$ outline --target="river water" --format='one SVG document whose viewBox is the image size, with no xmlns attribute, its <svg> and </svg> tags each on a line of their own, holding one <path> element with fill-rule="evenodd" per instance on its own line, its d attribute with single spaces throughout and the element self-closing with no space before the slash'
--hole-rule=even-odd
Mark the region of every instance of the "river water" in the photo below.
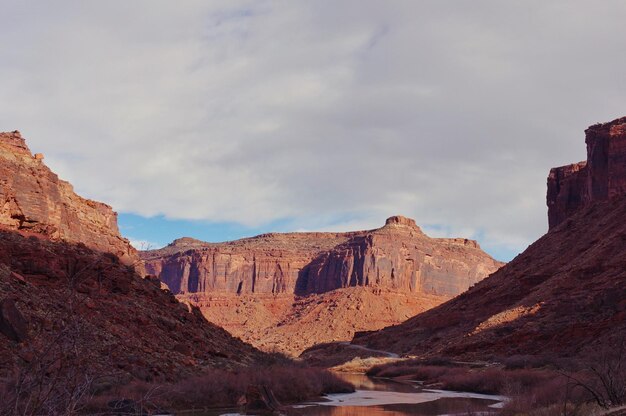
<svg viewBox="0 0 626 416">
<path fill-rule="evenodd" d="M 287 409 L 284 414 L 290 416 L 294 415 L 307 416 L 399 416 L 414 415 L 430 416 L 453 415 L 497 415 L 499 407 L 506 401 L 505 397 L 469 393 L 434 390 L 423 390 L 414 385 L 379 379 L 372 379 L 360 374 L 337 374 L 353 384 L 356 389 L 356 393 L 328 395 L 322 400 L 294 405 Z M 241 414 L 231 411 L 210 413 L 212 415 L 226 415 L 233 416 Z"/>
</svg>

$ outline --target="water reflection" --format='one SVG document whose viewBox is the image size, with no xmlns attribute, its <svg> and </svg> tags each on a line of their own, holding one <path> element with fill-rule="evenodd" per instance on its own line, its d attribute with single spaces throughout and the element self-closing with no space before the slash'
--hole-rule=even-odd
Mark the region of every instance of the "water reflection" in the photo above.
<svg viewBox="0 0 626 416">
<path fill-rule="evenodd" d="M 420 391 L 415 385 L 376 379 L 370 379 L 362 375 L 346 375 L 340 376 L 355 385 L 357 393 L 349 395 L 333 395 L 330 402 L 306 407 L 295 406 L 294 412 L 288 414 L 308 416 L 360 416 L 364 415 L 385 416 L 392 416 L 421 415 L 426 416 L 479 414 L 484 415 L 497 414 L 497 409 L 490 407 L 499 402 L 495 396 L 474 395 L 467 394 L 474 397 L 463 397 L 464 393 L 457 393 L 430 391 Z"/>
<path fill-rule="evenodd" d="M 447 398 L 435 400 L 437 401 L 415 404 L 397 404 L 378 406 L 342 406 L 338 407 L 324 406 L 319 406 L 297 409 L 299 413 L 292 413 L 294 414 L 322 416 L 362 416 L 371 415 L 378 416 L 382 415 L 387 416 L 401 416 L 412 415 L 425 416 L 448 415 L 463 415 L 479 413 L 482 414 L 496 414 L 497 410 L 487 407 L 494 402 L 481 399 Z"/>
<path fill-rule="evenodd" d="M 406 416 L 411 415 L 415 416 L 470 415 L 498 415 L 498 410 L 492 406 L 501 402 L 504 398 L 496 396 L 424 390 L 420 390 L 418 386 L 407 383 L 400 383 L 388 380 L 370 379 L 364 375 L 354 374 L 337 374 L 353 384 L 357 390 L 355 394 L 332 395 L 323 403 L 305 403 L 288 407 L 282 414 L 289 416 Z M 203 413 L 202 416 L 225 415 L 242 415 L 234 410 L 227 411 Z"/>
</svg>

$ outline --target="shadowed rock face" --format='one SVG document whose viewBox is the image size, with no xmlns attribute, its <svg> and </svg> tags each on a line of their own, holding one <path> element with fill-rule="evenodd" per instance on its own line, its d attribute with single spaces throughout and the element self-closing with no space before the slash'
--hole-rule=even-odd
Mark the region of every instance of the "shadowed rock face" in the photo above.
<svg viewBox="0 0 626 416">
<path fill-rule="evenodd" d="M 557 226 L 579 209 L 594 201 L 607 200 L 616 196 L 623 195 L 626 191 L 626 116 L 608 123 L 593 125 L 586 130 L 587 160 L 582 162 L 552 169 L 548 177 L 548 189 L 547 198 L 549 225 L 550 229 Z"/>
<path fill-rule="evenodd" d="M 376 230 L 347 233 L 304 233 L 268 234 L 227 243 L 203 243 L 190 239 L 177 240 L 166 248 L 142 253 L 147 272 L 156 275 L 167 284 L 174 293 L 199 293 L 222 292 L 234 294 L 289 294 L 306 295 L 326 292 L 342 288 L 361 286 L 392 289 L 410 293 L 420 293 L 445 296 L 457 295 L 498 268 L 501 264 L 482 251 L 475 241 L 463 239 L 436 239 L 426 236 L 412 219 L 398 216 L 388 219 L 385 226 Z"/>
<path fill-rule="evenodd" d="M 0 225 L 0 377 L 15 371 L 15 367 L 34 360 L 45 360 L 50 353 L 52 358 L 67 359 L 68 366 L 76 349 L 81 352 L 77 358 L 86 369 L 100 375 L 107 375 L 126 382 L 132 378 L 147 380 L 170 380 L 199 373 L 206 367 L 230 368 L 250 364 L 263 359 L 263 354 L 207 321 L 198 310 L 179 303 L 168 290 L 163 290 L 157 279 L 143 279 L 130 268 L 122 264 L 113 255 L 92 250 L 82 245 L 50 240 L 36 234 L 10 230 Z"/>
<path fill-rule="evenodd" d="M 74 193 L 72 186 L 67 182 L 59 179 L 43 162 L 43 155 L 39 154 L 33 156 L 18 131 L 7 133 L 0 133 L 0 224 L 16 230 L 30 231 L 45 235 L 54 240 L 62 240 L 70 242 L 80 242 L 94 249 L 115 254 L 128 265 L 137 262 L 137 254 L 127 240 L 121 237 L 117 224 L 117 214 L 108 205 L 83 198 Z"/>
</svg>

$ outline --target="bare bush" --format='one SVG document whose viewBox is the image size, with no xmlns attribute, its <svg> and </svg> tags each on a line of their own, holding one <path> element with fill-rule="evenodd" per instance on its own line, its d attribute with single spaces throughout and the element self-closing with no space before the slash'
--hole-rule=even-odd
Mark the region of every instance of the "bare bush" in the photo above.
<svg viewBox="0 0 626 416">
<path fill-rule="evenodd" d="M 591 400 L 595 401 L 600 407 L 608 409 L 612 407 L 626 404 L 626 336 L 612 339 L 600 346 L 596 347 L 595 352 L 582 362 L 582 371 L 575 373 L 564 373 L 573 385 L 581 388 L 589 394 Z"/>
</svg>

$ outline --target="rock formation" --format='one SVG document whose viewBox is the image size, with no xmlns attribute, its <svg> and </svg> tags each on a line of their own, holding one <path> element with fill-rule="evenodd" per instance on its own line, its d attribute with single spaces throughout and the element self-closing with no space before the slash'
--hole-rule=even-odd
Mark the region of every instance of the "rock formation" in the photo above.
<svg viewBox="0 0 626 416">
<path fill-rule="evenodd" d="M 112 255 L 92 250 L 81 244 L 53 241 L 0 226 L 0 378 L 28 364 L 39 364 L 49 359 L 60 360 L 67 365 L 79 365 L 90 373 L 125 383 L 132 378 L 147 380 L 170 380 L 200 372 L 204 366 L 227 368 L 249 364 L 263 358 L 261 353 L 207 321 L 198 310 L 179 303 L 169 291 L 160 289 L 159 280 L 142 278 Z"/>
<path fill-rule="evenodd" d="M 43 155 L 39 154 L 33 156 L 19 132 L 15 131 L 8 133 L 0 133 L 0 224 L 15 230 L 24 230 L 46 235 L 49 239 L 83 243 L 93 249 L 114 254 L 127 264 L 137 263 L 137 253 L 127 240 L 121 237 L 117 224 L 117 215 L 108 205 L 83 198 L 74 193 L 72 186 L 67 182 L 60 179 L 43 163 Z"/>
<path fill-rule="evenodd" d="M 195 293 L 268 294 L 295 293 L 299 295 L 322 293 L 341 288 L 360 286 L 392 289 L 408 292 L 447 296 L 457 295 L 498 268 L 501 264 L 482 251 L 475 241 L 463 239 L 430 238 L 424 234 L 412 219 L 396 216 L 388 219 L 385 226 L 377 230 L 343 233 L 272 233 L 226 243 L 205 243 L 187 238 L 177 240 L 165 248 L 141 253 L 147 272 L 157 276 L 176 294 Z"/>
<path fill-rule="evenodd" d="M 547 197 L 549 224 L 550 229 L 557 226 L 579 209 L 595 201 L 607 200 L 614 197 L 622 195 L 626 192 L 626 116 L 608 123 L 593 125 L 586 130 L 587 160 L 582 162 L 552 169 L 548 177 L 548 190 Z"/>
<path fill-rule="evenodd" d="M 208 367 L 232 368 L 264 360 L 265 355 L 207 321 L 196 308 L 179 303 L 169 290 L 164 290 L 158 280 L 141 278 L 128 263 L 135 261 L 136 253 L 118 233 L 115 214 L 108 205 L 82 198 L 73 192 L 71 185 L 61 180 L 42 163 L 42 157 L 33 157 L 18 132 L 0 134 L 0 380 L 14 376 L 66 381 L 76 374 L 83 380 L 94 379 L 94 388 L 110 388 L 117 383 L 126 383 L 132 379 L 151 380 L 171 380 L 197 373 Z"/>
<path fill-rule="evenodd" d="M 434 306 L 458 294 L 499 268 L 501 264 L 482 251 L 475 241 L 463 239 L 430 238 L 424 234 L 412 219 L 398 216 L 389 218 L 384 227 L 374 230 L 343 233 L 275 233 L 224 243 L 206 243 L 188 238 L 178 239 L 165 248 L 141 253 L 147 272 L 159 277 L 181 300 L 199 307 L 208 319 L 258 347 L 296 353 L 315 343 L 350 338 L 356 331 L 381 328 L 401 321 L 414 314 Z"/>
<path fill-rule="evenodd" d="M 588 162 L 552 170 L 548 184 L 548 200 L 551 218 L 551 230 L 512 261 L 458 297 L 401 324 L 375 332 L 357 334 L 352 342 L 371 348 L 423 356 L 446 356 L 468 359 L 489 359 L 520 354 L 543 355 L 562 357 L 593 355 L 614 335 L 626 333 L 626 225 L 626 161 L 624 157 L 626 117 L 609 123 L 590 127 L 587 131 Z M 307 352 L 322 355 L 324 350 Z"/>
</svg>

